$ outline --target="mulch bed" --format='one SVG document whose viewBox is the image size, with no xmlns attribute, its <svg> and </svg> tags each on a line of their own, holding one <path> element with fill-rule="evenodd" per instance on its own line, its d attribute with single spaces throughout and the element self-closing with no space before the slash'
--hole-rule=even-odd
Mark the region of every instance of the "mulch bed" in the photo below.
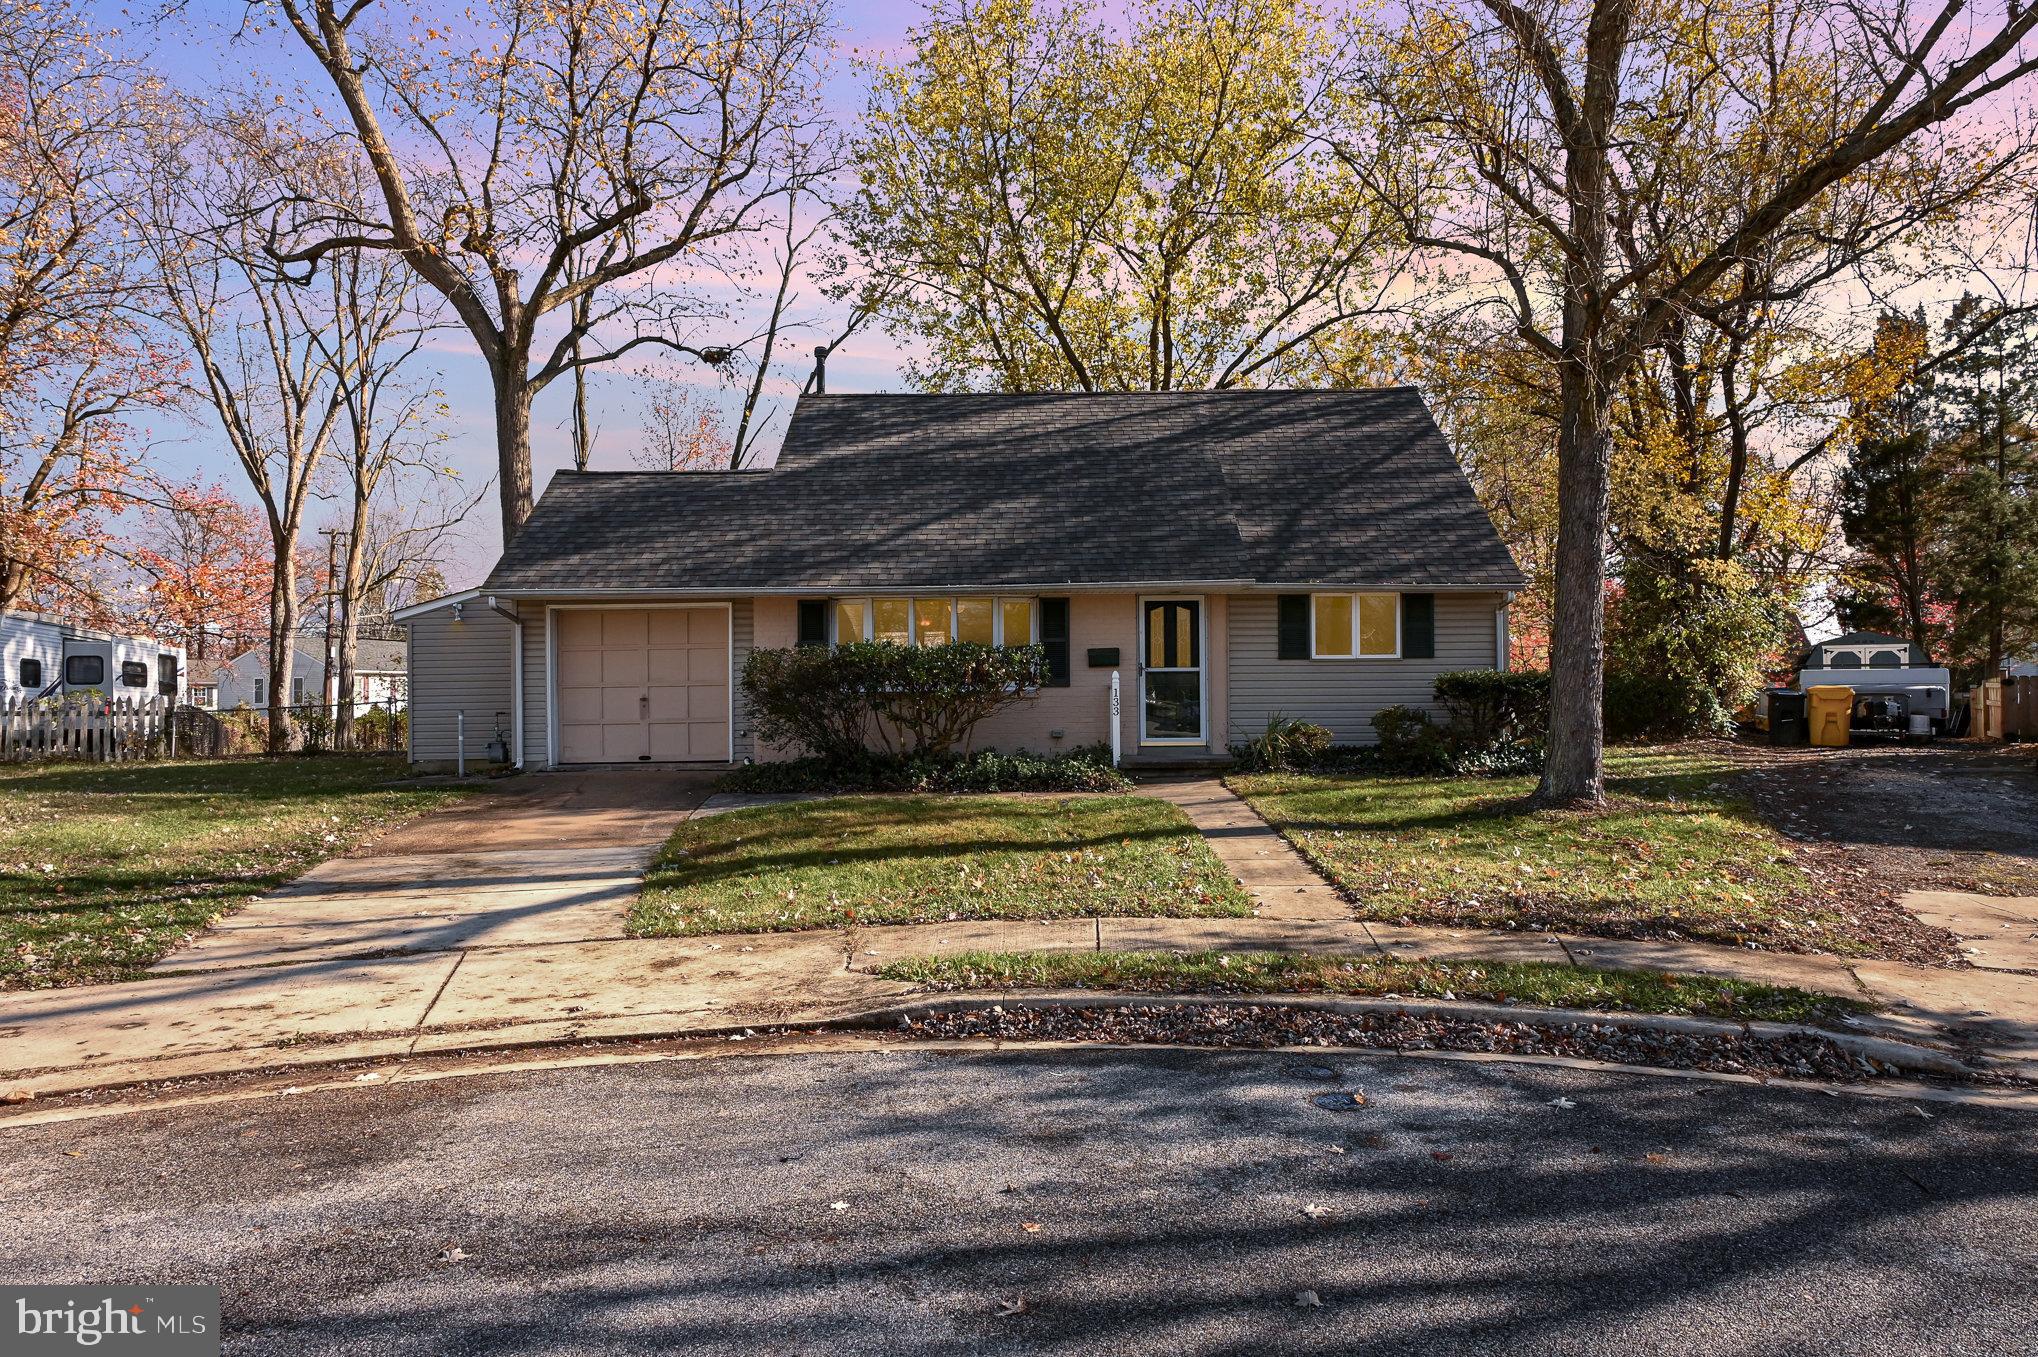
<svg viewBox="0 0 2038 1357">
<path fill-rule="evenodd" d="M 1612 1063 L 1779 1078 L 1860 1081 L 1888 1078 L 1919 1079 L 1920 1074 L 1850 1051 L 1833 1041 L 1812 1035 L 1768 1036 L 1684 1033 L 1610 1023 L 1537 1022 L 1532 1018 L 1502 1022 L 1429 1013 L 1384 1012 L 1355 1015 L 1270 1004 L 1217 1006 L 1155 1004 L 1124 1007 L 1002 1007 L 930 1014 L 905 1020 L 898 1030 L 905 1036 L 926 1039 L 990 1038 L 1020 1041 L 1058 1041 L 1252 1048 L 1315 1046 L 1417 1051 L 1434 1050 L 1567 1057 Z M 2020 1082 L 1979 1070 L 1966 1079 L 1932 1081 L 2011 1086 Z"/>
</svg>

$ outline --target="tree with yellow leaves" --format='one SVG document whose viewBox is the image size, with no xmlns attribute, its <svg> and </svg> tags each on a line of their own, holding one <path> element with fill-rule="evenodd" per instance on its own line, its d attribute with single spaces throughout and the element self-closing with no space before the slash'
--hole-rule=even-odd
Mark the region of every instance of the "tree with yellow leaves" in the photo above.
<svg viewBox="0 0 2038 1357">
<path fill-rule="evenodd" d="M 1387 215 L 1333 146 L 1334 81 L 1347 60 L 1337 29 L 1304 0 L 1139 0 L 1124 14 L 1122 33 L 1085 5 L 1050 8 L 1033 0 L 937 0 L 901 60 L 872 65 L 869 109 L 854 146 L 859 188 L 843 214 L 856 281 L 892 331 L 926 346 L 909 375 L 932 389 L 1121 391 L 1311 384 L 1322 376 L 1321 347 L 1380 309 L 1394 254 Z"/>
</svg>

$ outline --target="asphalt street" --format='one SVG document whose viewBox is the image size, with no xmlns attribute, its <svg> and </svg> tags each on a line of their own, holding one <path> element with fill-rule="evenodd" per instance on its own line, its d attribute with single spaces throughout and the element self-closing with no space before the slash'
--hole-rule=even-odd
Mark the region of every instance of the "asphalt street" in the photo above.
<svg viewBox="0 0 2038 1357">
<path fill-rule="evenodd" d="M 1885 1100 L 1501 1064 L 1164 1050 L 947 1053 L 905 1046 L 894 1052 L 815 1054 L 538 1071 L 345 1090 L 0 1131 L 0 1277 L 11 1282 L 205 1281 L 223 1286 L 226 1351 L 237 1354 L 1130 1354 L 2018 1354 L 2038 1348 L 2038 1118 L 2002 1110 Z"/>
</svg>

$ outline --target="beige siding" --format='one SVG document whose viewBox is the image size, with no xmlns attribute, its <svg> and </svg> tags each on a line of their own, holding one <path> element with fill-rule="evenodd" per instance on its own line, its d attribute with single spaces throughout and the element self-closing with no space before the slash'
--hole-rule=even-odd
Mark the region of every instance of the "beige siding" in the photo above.
<svg viewBox="0 0 2038 1357">
<path fill-rule="evenodd" d="M 1277 595 L 1270 594 L 1233 595 L 1229 600 L 1229 743 L 1257 736 L 1274 713 L 1306 720 L 1328 727 L 1339 744 L 1371 744 L 1377 739 L 1369 720 L 1384 707 L 1403 704 L 1434 709 L 1434 679 L 1442 672 L 1495 666 L 1497 643 L 1495 615 L 1503 600 L 1500 594 L 1436 594 L 1435 658 L 1418 660 L 1283 661 L 1277 658 Z"/>
<path fill-rule="evenodd" d="M 408 622 L 408 647 L 411 759 L 416 762 L 452 761 L 457 757 L 457 713 L 465 712 L 467 758 L 478 761 L 493 734 L 495 713 L 511 711 L 512 624 L 477 600 L 466 603 L 458 622 L 450 605 L 421 615 Z"/>
<path fill-rule="evenodd" d="M 525 620 L 525 661 L 524 665 L 526 768 L 548 767 L 556 753 L 548 745 L 550 678 L 547 665 L 547 604 L 543 601 L 524 600 L 518 605 Z M 738 762 L 751 755 L 753 746 L 748 727 L 748 712 L 740 688 L 740 674 L 752 644 L 753 615 L 752 600 L 743 598 L 730 601 L 733 638 L 732 671 L 733 730 L 732 755 Z M 658 606 L 653 602 L 637 606 Z"/>
</svg>

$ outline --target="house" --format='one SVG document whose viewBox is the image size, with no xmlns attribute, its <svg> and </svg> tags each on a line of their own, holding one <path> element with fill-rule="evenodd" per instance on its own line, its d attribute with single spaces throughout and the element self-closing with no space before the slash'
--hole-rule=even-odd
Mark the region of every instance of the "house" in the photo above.
<svg viewBox="0 0 2038 1357">
<path fill-rule="evenodd" d="M 219 710 L 219 695 L 223 663 L 217 659 L 190 660 L 187 667 L 187 699 L 190 705 L 207 710 Z"/>
<path fill-rule="evenodd" d="M 1049 687 L 977 727 L 976 746 L 1053 752 L 1112 739 L 1114 677 L 1121 690 L 1116 732 L 1128 763 L 1214 759 L 1280 714 L 1321 723 L 1341 742 L 1371 742 L 1370 717 L 1392 704 L 1430 705 L 1437 673 L 1505 664 L 1508 600 L 1525 582 L 1416 391 L 1396 388 L 1360 391 L 1244 391 L 1107 395 L 823 395 L 800 401 L 775 466 L 745 473 L 560 472 L 481 586 L 398 612 L 411 631 L 412 759 L 474 758 L 499 723 L 520 766 L 653 762 L 711 764 L 785 756 L 754 739 L 738 681 L 751 649 L 864 638 L 916 645 L 962 639 L 1044 645 L 1052 672 Z"/>
<path fill-rule="evenodd" d="M 359 638 L 354 675 L 354 701 L 362 708 L 373 706 L 401 709 L 408 702 L 406 644 L 403 639 Z M 267 706 L 268 647 L 259 645 L 217 666 L 215 702 L 218 709 Z M 316 705 L 334 700 L 326 686 L 327 643 L 322 635 L 304 635 L 294 647 L 288 706 Z"/>
<path fill-rule="evenodd" d="M 183 694 L 185 654 L 182 646 L 149 638 L 121 635 L 74 625 L 48 614 L 15 609 L 0 615 L 0 696 L 17 699 L 91 690 L 118 697 L 163 696 L 178 698 Z"/>
</svg>

